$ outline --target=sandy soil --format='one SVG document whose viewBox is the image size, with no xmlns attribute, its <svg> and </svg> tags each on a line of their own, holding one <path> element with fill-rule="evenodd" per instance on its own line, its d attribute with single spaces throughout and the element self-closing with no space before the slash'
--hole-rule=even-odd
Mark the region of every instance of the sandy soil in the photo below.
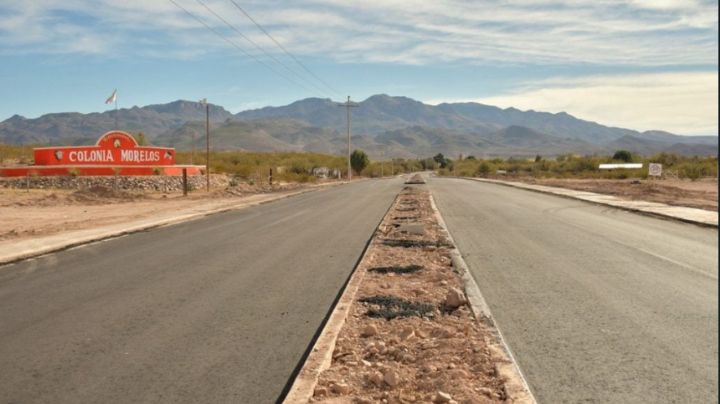
<svg viewBox="0 0 720 404">
<path fill-rule="evenodd" d="M 629 180 L 581 179 L 540 179 L 519 177 L 511 180 L 527 183 L 572 189 L 612 195 L 629 200 L 639 200 L 663 203 L 670 205 L 690 207 L 714 211 L 718 210 L 718 182 L 714 179 L 704 179 L 696 181 L 684 180 Z"/>
<path fill-rule="evenodd" d="M 313 185 L 289 184 L 254 186 L 246 184 L 240 184 L 235 187 L 206 193 L 201 191 L 191 192 L 186 198 L 180 193 L 138 193 L 101 188 L 95 188 L 75 191 L 67 190 L 22 190 L 6 188 L 0 188 L 0 216 L 2 223 L 0 230 L 0 240 L 17 240 L 54 234 L 65 231 L 91 228 L 151 217 L 159 213 L 196 207 L 201 204 L 214 204 L 231 203 L 245 196 L 263 193 L 292 191 L 310 187 Z"/>
<path fill-rule="evenodd" d="M 496 366 L 500 361 L 487 346 L 486 339 L 490 333 L 486 325 L 476 321 L 464 300 L 461 282 L 451 265 L 449 241 L 435 219 L 428 192 L 410 188 L 402 192 L 380 226 L 377 234 L 358 270 L 362 280 L 347 318 L 336 343 L 331 366 L 321 374 L 311 402 L 338 403 L 413 403 L 417 402 L 478 403 L 504 402 L 507 398 L 503 379 L 498 373 Z"/>
</svg>

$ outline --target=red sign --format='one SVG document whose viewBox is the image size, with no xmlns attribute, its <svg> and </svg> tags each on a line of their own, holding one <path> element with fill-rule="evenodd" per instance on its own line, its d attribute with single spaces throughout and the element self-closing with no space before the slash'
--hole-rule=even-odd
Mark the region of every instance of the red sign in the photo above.
<svg viewBox="0 0 720 404">
<path fill-rule="evenodd" d="M 81 165 L 144 166 L 167 166 L 175 164 L 175 150 L 172 148 L 139 146 L 136 140 L 126 132 L 118 131 L 112 131 L 103 135 L 94 146 L 62 147 L 46 147 L 34 149 L 35 166 L 70 165 L 76 166 Z"/>
</svg>

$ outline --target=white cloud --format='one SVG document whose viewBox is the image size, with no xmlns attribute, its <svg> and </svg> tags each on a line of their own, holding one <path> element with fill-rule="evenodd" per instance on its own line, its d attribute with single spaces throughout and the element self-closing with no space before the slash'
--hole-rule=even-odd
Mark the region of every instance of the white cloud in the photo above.
<svg viewBox="0 0 720 404">
<path fill-rule="evenodd" d="M 615 76 L 594 76 L 574 78 L 561 77 L 529 83 L 507 94 L 474 99 L 430 100 L 429 103 L 472 101 L 505 108 L 513 107 L 525 110 L 529 109 L 552 112 L 567 112 L 579 118 L 598 122 L 602 124 L 633 129 L 641 131 L 657 129 L 685 135 L 718 135 L 718 72 L 678 72 L 674 73 L 638 74 Z"/>
<path fill-rule="evenodd" d="M 290 4 L 264 1 L 244 2 L 243 6 L 294 52 L 304 56 L 324 56 L 343 62 L 430 64 L 438 61 L 483 64 L 561 64 L 574 63 L 638 65 L 644 66 L 717 64 L 717 2 L 685 0 L 491 0 L 480 2 L 445 0 L 422 2 L 407 0 L 368 0 L 361 2 L 349 2 L 345 0 L 298 0 Z M 152 54 L 157 52 L 136 46 L 137 38 L 151 38 L 160 43 L 154 46 L 171 55 L 189 55 L 216 51 L 229 52 L 226 44 L 168 1 L 126 0 L 37 0 L 15 2 L 0 6 L 0 49 L 3 53 L 20 52 L 77 53 L 89 48 L 92 53 Z M 254 40 L 277 52 L 270 42 L 227 0 L 202 0 Z M 233 33 L 194 0 L 175 0 L 223 32 Z M 57 25 L 76 25 L 91 47 L 75 46 L 74 37 L 58 30 Z M 190 36 L 202 38 L 206 44 L 202 52 L 197 51 L 198 44 Z M 105 46 L 97 46 L 98 41 L 110 42 Z"/>
</svg>

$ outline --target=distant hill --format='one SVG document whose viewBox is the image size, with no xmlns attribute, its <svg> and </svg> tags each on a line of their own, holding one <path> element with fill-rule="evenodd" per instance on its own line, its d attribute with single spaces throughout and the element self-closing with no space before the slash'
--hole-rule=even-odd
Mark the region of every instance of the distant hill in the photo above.
<svg viewBox="0 0 720 404">
<path fill-rule="evenodd" d="M 288 119 L 275 119 L 273 120 L 239 121 L 230 120 L 213 127 L 211 140 L 213 149 L 236 149 L 260 151 L 321 151 L 329 153 L 339 152 L 328 146 L 333 137 L 340 136 L 331 130 L 311 126 L 303 121 Z M 205 127 L 203 122 L 190 122 L 178 128 L 170 130 L 154 139 L 155 143 L 188 150 L 192 148 L 192 139 L 195 134 L 195 148 L 205 148 Z"/>
<path fill-rule="evenodd" d="M 367 151 L 372 157 L 425 157 L 439 152 L 449 156 L 463 155 L 489 156 L 550 156 L 567 153 L 588 154 L 605 154 L 624 149 L 646 155 L 664 151 L 690 155 L 717 155 L 718 136 L 681 136 L 661 131 L 639 132 L 627 129 L 610 127 L 576 118 L 566 113 L 552 113 L 506 109 L 475 103 L 446 103 L 433 106 L 405 97 L 395 97 L 382 94 L 369 97 L 352 110 L 353 146 Z M 346 149 L 346 112 L 330 99 L 309 98 L 286 105 L 243 111 L 234 115 L 220 106 L 211 105 L 212 145 L 214 149 L 240 149 L 264 151 L 300 150 L 340 154 Z M 72 113 L 47 114 L 35 119 L 27 119 L 16 115 L 0 124 L 0 142 L 14 144 L 77 144 L 94 142 L 101 134 L 114 128 L 115 111 L 88 114 Z M 204 106 L 197 102 L 181 101 L 118 110 L 119 127 L 130 132 L 144 132 L 152 143 L 190 149 L 193 133 L 196 137 L 196 147 L 204 147 Z"/>
<path fill-rule="evenodd" d="M 35 119 L 29 119 L 16 115 L 0 123 L 0 142 L 12 144 L 43 144 L 50 145 L 94 143 L 104 132 L 115 129 L 115 110 L 98 113 L 57 113 L 47 114 Z M 118 109 L 117 114 L 118 127 L 129 132 L 143 132 L 151 138 L 190 121 L 205 119 L 205 106 L 195 102 L 179 100 L 170 103 Z M 221 121 L 231 118 L 232 114 L 221 107 L 210 104 L 210 114 L 214 122 Z"/>
</svg>

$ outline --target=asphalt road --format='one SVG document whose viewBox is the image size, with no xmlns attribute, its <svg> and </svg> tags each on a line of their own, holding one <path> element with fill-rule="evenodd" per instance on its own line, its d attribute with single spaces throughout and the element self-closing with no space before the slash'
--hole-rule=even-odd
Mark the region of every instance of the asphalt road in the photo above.
<svg viewBox="0 0 720 404">
<path fill-rule="evenodd" d="M 401 180 L 366 181 L 302 195 L 251 208 L 114 239 L 7 266 L 0 267 L 0 403 L 137 403 L 141 402 L 194 403 L 271 403 L 278 399 L 351 272 L 376 227 L 401 187 Z"/>
<path fill-rule="evenodd" d="M 619 210 L 508 187 L 466 180 L 431 178 L 429 185 L 446 222 L 538 401 L 542 403 L 709 403 L 718 401 L 718 230 L 653 218 Z"/>
</svg>

